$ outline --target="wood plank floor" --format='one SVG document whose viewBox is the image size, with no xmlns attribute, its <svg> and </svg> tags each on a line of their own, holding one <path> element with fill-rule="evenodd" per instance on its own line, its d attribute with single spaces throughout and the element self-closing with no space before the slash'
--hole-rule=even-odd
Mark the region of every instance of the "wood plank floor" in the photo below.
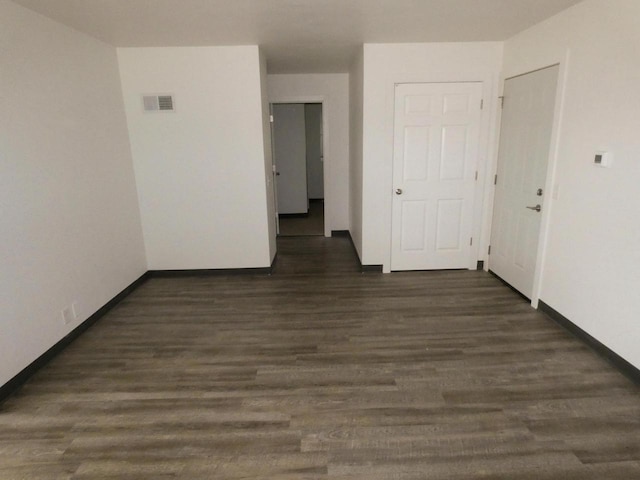
<svg viewBox="0 0 640 480">
<path fill-rule="evenodd" d="M 324 200 L 311 200 L 309 203 L 309 210 L 307 216 L 300 216 L 280 215 L 279 220 L 280 236 L 312 236 L 316 235 L 320 236 L 324 235 Z"/>
<path fill-rule="evenodd" d="M 371 480 L 430 479 L 589 480 L 640 479 L 640 389 L 490 275 L 480 272 L 361 274 L 347 238 L 279 238 L 279 256 L 274 276 L 152 278 L 100 321 L 0 407 L 0 479 L 316 479 Z"/>
</svg>

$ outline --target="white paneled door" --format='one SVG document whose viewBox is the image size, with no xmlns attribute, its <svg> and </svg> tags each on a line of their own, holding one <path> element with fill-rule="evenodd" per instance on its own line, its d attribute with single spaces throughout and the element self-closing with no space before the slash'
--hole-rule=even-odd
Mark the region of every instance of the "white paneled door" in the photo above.
<svg viewBox="0 0 640 480">
<path fill-rule="evenodd" d="M 528 298 L 532 298 L 540 232 L 541 215 L 545 205 L 545 187 L 552 132 L 559 67 L 555 66 L 506 80 L 504 90 L 504 100 L 491 240 L 490 269 Z"/>
<path fill-rule="evenodd" d="M 480 132 L 482 83 L 442 83 L 404 84 L 396 86 L 394 136 L 392 242 L 391 269 L 395 271 L 470 268 L 472 264 L 471 251 L 474 203 Z"/>
</svg>

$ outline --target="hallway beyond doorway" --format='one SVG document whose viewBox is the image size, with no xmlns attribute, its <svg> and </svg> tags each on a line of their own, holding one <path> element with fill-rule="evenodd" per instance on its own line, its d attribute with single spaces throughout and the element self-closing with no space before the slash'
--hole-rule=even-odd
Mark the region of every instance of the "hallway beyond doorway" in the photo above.
<svg viewBox="0 0 640 480">
<path fill-rule="evenodd" d="M 310 200 L 308 214 L 298 215 L 279 215 L 280 229 L 280 236 L 324 236 L 324 200 Z"/>
</svg>

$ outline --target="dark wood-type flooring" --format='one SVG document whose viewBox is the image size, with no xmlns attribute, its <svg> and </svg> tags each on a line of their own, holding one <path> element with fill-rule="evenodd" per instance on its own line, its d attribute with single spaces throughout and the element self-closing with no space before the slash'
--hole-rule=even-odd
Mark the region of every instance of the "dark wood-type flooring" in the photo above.
<svg viewBox="0 0 640 480">
<path fill-rule="evenodd" d="M 347 238 L 279 238 L 279 257 L 274 275 L 151 278 L 35 376 L 0 408 L 0 479 L 292 479 L 397 480 L 430 479 L 589 480 L 640 479 L 640 388 L 490 275 L 480 272 L 361 274 Z"/>
<path fill-rule="evenodd" d="M 313 236 L 317 235 L 324 236 L 324 200 L 311 200 L 309 203 L 309 210 L 306 216 L 302 216 L 280 215 L 279 220 L 279 225 L 280 229 L 279 236 Z"/>
</svg>

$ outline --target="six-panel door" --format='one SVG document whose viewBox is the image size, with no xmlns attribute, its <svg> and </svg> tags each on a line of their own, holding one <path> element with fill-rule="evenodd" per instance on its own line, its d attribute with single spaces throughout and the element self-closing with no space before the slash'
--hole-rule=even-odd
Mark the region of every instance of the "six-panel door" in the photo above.
<svg viewBox="0 0 640 480">
<path fill-rule="evenodd" d="M 394 136 L 392 246 L 391 269 L 395 271 L 469 268 L 470 262 L 476 171 L 478 157 L 481 113 L 482 83 L 442 83 L 404 84 L 396 86 Z"/>
</svg>

